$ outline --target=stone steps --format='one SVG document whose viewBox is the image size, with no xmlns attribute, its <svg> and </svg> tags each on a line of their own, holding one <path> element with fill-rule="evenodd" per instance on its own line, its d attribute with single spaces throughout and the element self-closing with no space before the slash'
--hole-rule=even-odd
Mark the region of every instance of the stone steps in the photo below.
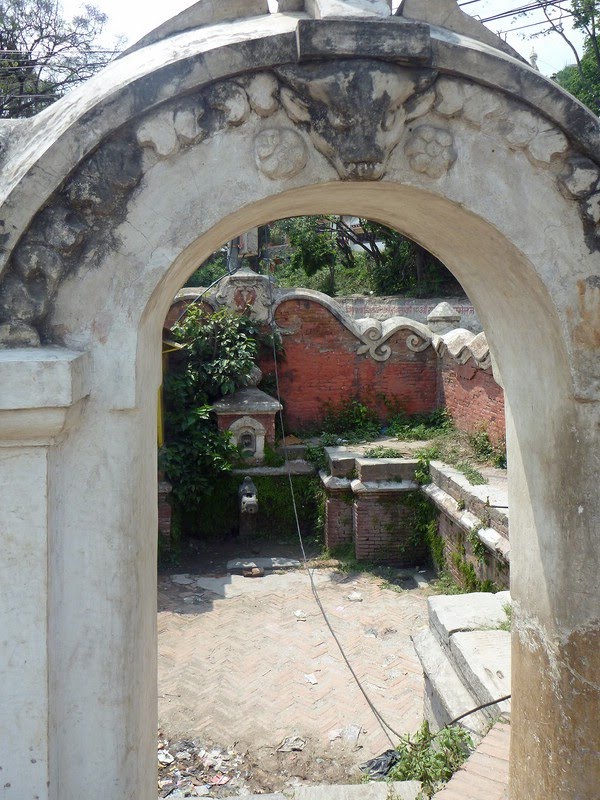
<svg viewBox="0 0 600 800">
<path fill-rule="evenodd" d="M 508 621 L 505 608 L 510 602 L 509 592 L 501 592 L 495 595 L 484 593 L 432 597 L 428 599 L 429 627 L 413 635 L 412 639 L 423 668 L 425 681 L 425 716 L 435 731 L 472 708 L 510 693 L 510 633 L 499 628 Z M 510 700 L 477 712 L 465 718 L 460 724 L 469 730 L 476 742 L 486 733 L 491 723 L 500 715 L 510 717 Z"/>
</svg>

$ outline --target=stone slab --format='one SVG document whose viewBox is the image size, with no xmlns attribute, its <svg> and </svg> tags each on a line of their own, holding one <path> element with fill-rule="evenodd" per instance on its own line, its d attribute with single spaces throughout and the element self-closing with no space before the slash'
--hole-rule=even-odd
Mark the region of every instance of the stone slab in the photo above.
<svg viewBox="0 0 600 800">
<path fill-rule="evenodd" d="M 89 358 L 87 354 L 60 348 L 49 347 L 33 349 L 10 349 L 0 350 L 0 410 L 27 409 L 71 406 L 89 393 Z"/>
<path fill-rule="evenodd" d="M 453 635 L 450 642 L 451 655 L 457 668 L 480 703 L 485 703 L 511 693 L 511 655 L 510 632 L 502 630 L 482 631 L 460 632 Z M 487 717 L 494 718 L 501 714 L 510 715 L 510 701 L 507 701 L 484 710 Z"/>
<path fill-rule="evenodd" d="M 396 480 L 409 481 L 414 480 L 415 469 L 418 467 L 418 461 L 414 459 L 386 458 L 366 458 L 360 457 L 355 460 L 358 477 L 359 480 L 364 483 L 375 481 L 392 481 Z"/>
<path fill-rule="evenodd" d="M 329 465 L 331 476 L 339 478 L 346 478 L 355 470 L 355 461 L 361 452 L 353 452 L 343 447 L 327 447 L 325 450 Z"/>
<path fill-rule="evenodd" d="M 506 621 L 505 605 L 510 603 L 510 594 L 507 590 L 494 594 L 481 592 L 468 594 L 447 596 L 443 595 L 429 598 L 428 603 L 430 625 L 437 638 L 444 646 L 448 647 L 452 636 L 459 632 L 497 628 Z"/>
<path fill-rule="evenodd" d="M 281 574 L 277 573 L 267 574 L 262 577 L 249 579 L 237 574 L 231 574 L 221 577 L 211 577 L 197 576 L 195 586 L 222 597 L 228 599 L 245 595 L 263 595 L 284 593 L 299 586 L 310 585 L 308 576 L 305 570 L 291 571 Z M 331 582 L 326 571 L 313 570 L 313 580 L 317 586 L 324 586 Z M 320 615 L 320 612 L 316 606 L 308 611 L 308 616 Z"/>
<path fill-rule="evenodd" d="M 275 570 L 296 569 L 301 567 L 301 562 L 295 559 L 280 557 L 259 557 L 261 558 L 235 559 L 227 562 L 227 570 L 231 572 L 241 572 L 246 569 L 259 568 L 267 570 Z"/>
<path fill-rule="evenodd" d="M 316 468 L 312 463 L 304 460 L 289 461 L 285 464 L 277 467 L 255 466 L 254 467 L 236 468 L 231 471 L 232 475 L 255 476 L 287 476 L 288 474 L 295 475 L 311 475 L 316 474 Z"/>
<path fill-rule="evenodd" d="M 348 17 L 357 17 L 363 19 L 378 17 L 385 18 L 390 17 L 392 9 L 391 0 L 305 0 L 306 11 L 317 19 L 336 19 Z"/>
<path fill-rule="evenodd" d="M 455 718 L 479 705 L 476 699 L 468 690 L 446 652 L 431 631 L 426 628 L 411 636 L 416 652 L 424 670 L 426 695 L 425 704 L 425 715 L 431 726 L 437 731 Z M 476 712 L 467 717 L 461 722 L 462 726 L 470 732 L 473 737 L 483 736 L 489 728 L 488 718 L 481 712 Z"/>
<path fill-rule="evenodd" d="M 200 0 L 182 11 L 147 34 L 124 53 L 125 55 L 172 36 L 203 26 L 246 17 L 265 15 L 269 13 L 268 0 Z"/>
<path fill-rule="evenodd" d="M 329 785 L 296 787 L 285 795 L 280 793 L 264 795 L 252 795 L 246 796 L 246 800 L 388 800 L 392 797 L 396 800 L 417 800 L 421 786 L 419 781 L 406 781 L 389 783 L 385 782 L 373 782 L 357 785 Z"/>
<path fill-rule="evenodd" d="M 316 20 L 300 19 L 298 25 L 297 41 L 299 61 L 318 59 L 335 55 L 341 57 L 367 57 L 393 61 L 399 63 L 410 63 L 427 64 L 431 62 L 432 54 L 429 26 L 418 23 L 404 24 L 397 21 L 369 20 L 362 21 L 332 19 L 325 24 Z"/>
<path fill-rule="evenodd" d="M 396 800 L 414 800 L 418 797 L 421 786 L 420 782 L 412 781 L 408 782 L 370 782 L 366 784 L 329 786 L 297 787 L 293 796 L 294 800 L 388 800 L 392 797 Z"/>
</svg>

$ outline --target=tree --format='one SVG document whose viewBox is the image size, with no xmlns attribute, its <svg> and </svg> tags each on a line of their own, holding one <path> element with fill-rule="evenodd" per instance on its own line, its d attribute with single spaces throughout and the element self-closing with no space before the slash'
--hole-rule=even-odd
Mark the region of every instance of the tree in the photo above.
<svg viewBox="0 0 600 800">
<path fill-rule="evenodd" d="M 70 21 L 65 19 L 59 3 L 55 0 L 0 0 L 0 119 L 32 116 L 46 107 L 75 85 L 86 80 L 116 56 L 116 50 L 101 50 L 97 42 L 107 21 L 107 16 L 92 5 L 83 6 L 81 12 Z"/>
<path fill-rule="evenodd" d="M 322 217 L 299 217 L 273 222 L 272 229 L 286 233 L 291 249 L 289 269 L 276 271 L 278 279 L 290 279 L 296 286 L 308 277 L 309 281 L 320 275 L 324 277 L 320 286 L 311 285 L 334 296 L 341 289 L 347 293 L 399 294 L 406 293 L 421 296 L 429 292 L 461 291 L 460 286 L 444 265 L 418 244 L 389 227 L 360 218 L 355 225 L 347 218 L 336 216 Z"/>
<path fill-rule="evenodd" d="M 578 64 L 571 65 L 566 67 L 554 76 L 557 83 L 576 97 L 596 114 L 600 114 L 600 67 L 594 50 L 588 42 L 585 47 L 583 55 Z"/>
<path fill-rule="evenodd" d="M 574 64 L 556 75 L 556 80 L 591 108 L 597 115 L 600 111 L 600 43 L 598 39 L 600 18 L 600 0 L 544 0 L 534 0 L 515 16 L 530 19 L 534 16 L 542 15 L 543 26 L 541 30 L 531 35 L 532 39 L 553 35 L 560 36 L 573 53 Z M 584 36 L 584 52 L 581 56 L 566 24 L 566 21 L 576 31 L 582 32 Z M 509 16 L 510 12 L 503 12 L 484 21 L 488 22 L 497 19 Z"/>
</svg>

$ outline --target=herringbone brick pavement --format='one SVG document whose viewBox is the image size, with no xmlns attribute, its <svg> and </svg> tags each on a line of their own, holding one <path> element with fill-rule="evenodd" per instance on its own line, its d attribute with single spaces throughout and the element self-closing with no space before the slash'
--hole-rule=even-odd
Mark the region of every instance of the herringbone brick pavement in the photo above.
<svg viewBox="0 0 600 800">
<path fill-rule="evenodd" d="M 251 749 L 274 748 L 287 736 L 298 735 L 328 749 L 333 731 L 355 725 L 360 728 L 358 760 L 370 758 L 391 746 L 349 673 L 315 603 L 306 573 L 300 571 L 254 579 L 237 577 L 200 581 L 214 591 L 174 584 L 168 576 L 159 582 L 159 719 L 162 727 L 175 733 L 227 745 L 236 742 Z M 410 633 L 426 623 L 426 597 L 419 589 L 400 593 L 381 587 L 379 580 L 367 575 L 351 579 L 326 569 L 314 572 L 324 607 L 363 685 L 384 717 L 401 733 L 415 731 L 422 720 L 423 684 L 421 668 L 410 641 Z M 362 603 L 347 600 L 352 591 L 362 594 Z M 306 612 L 306 621 L 298 620 L 296 610 Z M 189 602 L 195 592 L 199 602 Z"/>
</svg>

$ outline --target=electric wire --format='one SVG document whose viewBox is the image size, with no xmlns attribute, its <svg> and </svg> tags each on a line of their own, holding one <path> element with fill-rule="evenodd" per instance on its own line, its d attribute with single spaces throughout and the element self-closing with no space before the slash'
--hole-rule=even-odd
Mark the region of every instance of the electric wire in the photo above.
<svg viewBox="0 0 600 800">
<path fill-rule="evenodd" d="M 394 742 L 390 735 L 391 732 L 399 741 L 403 737 L 390 725 L 376 707 L 366 691 L 348 658 L 342 645 L 330 621 L 320 598 L 318 590 L 313 577 L 313 572 L 309 567 L 300 526 L 295 493 L 289 462 L 286 458 L 286 470 L 290 491 L 294 516 L 304 567 L 310 580 L 311 590 L 317 605 L 348 669 L 390 744 L 394 747 Z M 278 366 L 275 322 L 271 312 L 270 324 L 272 332 L 272 344 L 274 364 L 274 370 L 277 398 L 281 406 L 281 399 Z M 282 440 L 285 441 L 285 426 L 281 409 L 278 414 Z M 273 294 L 272 277 L 269 270 L 269 289 L 271 309 L 273 305 Z"/>
<path fill-rule="evenodd" d="M 447 728 L 455 724 L 459 721 L 468 716 L 478 711 L 483 709 L 497 704 L 507 700 L 513 695 L 509 694 L 492 701 L 481 704 L 474 708 L 460 715 L 449 722 L 445 726 Z"/>
</svg>

